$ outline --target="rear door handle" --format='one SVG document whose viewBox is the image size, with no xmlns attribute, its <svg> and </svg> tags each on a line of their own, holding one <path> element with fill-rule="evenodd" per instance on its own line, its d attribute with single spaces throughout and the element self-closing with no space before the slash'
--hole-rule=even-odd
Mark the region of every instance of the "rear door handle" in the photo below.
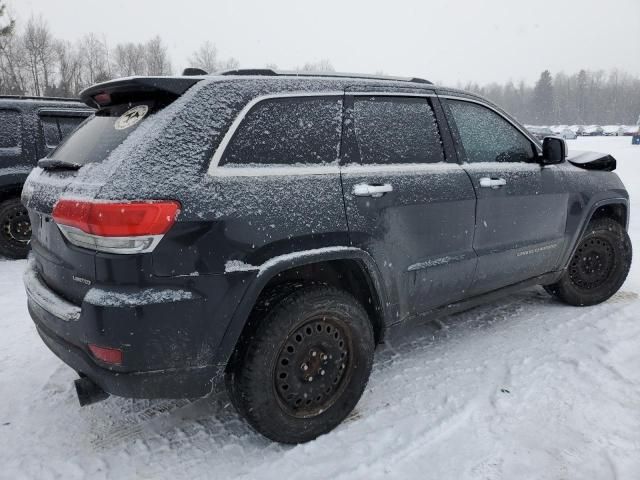
<svg viewBox="0 0 640 480">
<path fill-rule="evenodd" d="M 363 197 L 361 196 L 368 196 L 376 198 L 381 197 L 385 194 L 393 191 L 393 186 L 389 184 L 377 185 L 361 184 L 357 184 L 353 186 L 352 195 Z"/>
<path fill-rule="evenodd" d="M 482 177 L 484 178 L 480 178 L 480 187 L 485 188 L 489 188 L 496 189 L 506 185 L 506 180 L 502 178 L 494 178 Z"/>
</svg>

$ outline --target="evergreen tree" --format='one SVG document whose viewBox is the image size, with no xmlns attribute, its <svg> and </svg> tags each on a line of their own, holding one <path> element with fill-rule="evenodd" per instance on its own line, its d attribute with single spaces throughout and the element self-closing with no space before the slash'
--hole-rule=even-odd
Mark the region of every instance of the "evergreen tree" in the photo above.
<svg viewBox="0 0 640 480">
<path fill-rule="evenodd" d="M 0 28 L 0 37 L 6 37 L 12 34 L 15 26 L 15 20 L 10 19 L 8 24 Z M 2 20 L 6 12 L 6 6 L 4 3 L 0 3 L 0 22 L 3 23 Z"/>
<path fill-rule="evenodd" d="M 548 69 L 541 73 L 539 80 L 536 83 L 534 89 L 532 101 L 533 101 L 532 110 L 535 116 L 537 123 L 553 123 L 553 105 L 554 105 L 552 76 Z"/>
</svg>

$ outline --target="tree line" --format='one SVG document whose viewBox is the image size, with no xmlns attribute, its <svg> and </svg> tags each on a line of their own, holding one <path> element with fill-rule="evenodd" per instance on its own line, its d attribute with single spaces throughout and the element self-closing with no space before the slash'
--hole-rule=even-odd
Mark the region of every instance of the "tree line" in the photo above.
<svg viewBox="0 0 640 480">
<path fill-rule="evenodd" d="M 17 25 L 15 21 L 7 18 L 4 5 L 0 4 L 0 94 L 75 97 L 87 86 L 114 78 L 135 75 L 169 75 L 175 73 L 167 48 L 160 36 L 156 36 L 145 42 L 127 42 L 109 46 L 106 39 L 90 32 L 74 42 L 55 38 L 45 20 L 33 16 L 23 25 Z M 546 69 L 534 85 L 529 85 L 524 82 L 481 85 L 474 83 L 459 86 L 486 96 L 525 123 L 536 124 L 633 124 L 640 119 L 640 79 L 617 69 L 608 72 L 583 70 L 570 76 L 561 72 L 553 75 Z M 238 68 L 239 62 L 234 58 L 221 58 L 214 43 L 206 41 L 189 57 L 189 65 L 210 72 Z M 335 71 L 330 61 L 324 59 L 293 68 L 300 71 Z M 267 68 L 278 68 L 273 64 L 266 64 Z"/>
<path fill-rule="evenodd" d="M 81 90 L 92 84 L 119 77 L 137 75 L 170 75 L 174 72 L 167 48 L 159 35 L 140 43 L 128 42 L 109 46 L 106 39 L 91 32 L 74 42 L 56 39 L 47 23 L 42 17 L 32 17 L 19 29 L 14 20 L 6 20 L 5 6 L 0 4 L 0 42 L 0 94 L 73 97 L 77 96 Z M 189 58 L 190 65 L 210 72 L 239 67 L 236 58 L 221 58 L 214 43 L 206 41 Z"/>
<path fill-rule="evenodd" d="M 482 86 L 472 83 L 463 86 L 464 89 L 474 91 L 490 99 L 518 118 L 523 123 L 539 125 L 568 124 L 629 124 L 633 125 L 640 120 L 640 78 L 615 69 L 608 72 L 601 70 L 595 71 L 581 70 L 577 73 L 570 75 L 561 72 L 553 75 L 547 70 L 543 71 L 535 84 L 531 86 L 519 81 L 517 85 L 512 82 L 502 84 L 494 83 Z"/>
</svg>

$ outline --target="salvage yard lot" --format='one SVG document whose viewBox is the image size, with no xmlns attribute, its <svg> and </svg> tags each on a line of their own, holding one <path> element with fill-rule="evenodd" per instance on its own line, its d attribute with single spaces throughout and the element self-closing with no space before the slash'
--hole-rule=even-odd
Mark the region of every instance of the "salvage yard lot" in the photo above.
<svg viewBox="0 0 640 480">
<path fill-rule="evenodd" d="M 437 329 L 429 326 L 414 327 L 409 335 L 378 348 L 370 384 L 352 416 L 334 431 L 307 444 L 294 447 L 274 444 L 252 431 L 235 412 L 224 392 L 196 401 L 148 401 L 114 398 L 80 409 L 72 385 L 75 375 L 42 344 L 28 315 L 21 277 L 25 261 L 0 261 L 0 327 L 3 334 L 0 353 L 0 478 L 119 478 L 261 478 L 364 478 L 503 479 L 562 478 L 579 479 L 640 478 L 640 263 L 638 259 L 621 291 L 605 304 L 588 308 L 569 307 L 553 300 L 539 288 L 530 289 L 503 300 L 445 319 Z M 593 137 L 569 141 L 569 148 L 610 152 L 618 159 L 618 172 L 631 194 L 631 239 L 640 246 L 640 146 L 632 146 L 629 137 Z"/>
</svg>

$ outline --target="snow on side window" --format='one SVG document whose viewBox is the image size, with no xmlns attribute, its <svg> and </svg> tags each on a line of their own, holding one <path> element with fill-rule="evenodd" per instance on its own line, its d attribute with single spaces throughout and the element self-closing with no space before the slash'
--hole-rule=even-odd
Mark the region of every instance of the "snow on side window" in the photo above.
<svg viewBox="0 0 640 480">
<path fill-rule="evenodd" d="M 340 140 L 342 101 L 334 97 L 305 97 L 303 98 L 280 98 L 264 100 L 256 105 L 246 116 L 226 148 L 221 164 L 247 165 L 285 165 L 308 164 L 326 164 L 336 161 L 339 153 L 338 149 Z"/>
<path fill-rule="evenodd" d="M 21 116 L 19 112 L 14 110 L 0 110 L 0 150 L 10 150 L 19 153 L 21 148 L 22 127 Z"/>
<path fill-rule="evenodd" d="M 527 138 L 512 125 L 499 115 L 484 106 L 464 101 L 449 101 L 448 103 L 460 136 L 466 155 L 466 159 L 468 163 L 489 162 L 529 162 L 535 156 L 532 144 Z"/>
<path fill-rule="evenodd" d="M 444 162 L 444 153 L 434 113 L 426 98 L 381 97 L 355 97 L 354 102 L 354 109 L 353 113 L 355 129 L 362 164 L 404 164 Z"/>
</svg>

